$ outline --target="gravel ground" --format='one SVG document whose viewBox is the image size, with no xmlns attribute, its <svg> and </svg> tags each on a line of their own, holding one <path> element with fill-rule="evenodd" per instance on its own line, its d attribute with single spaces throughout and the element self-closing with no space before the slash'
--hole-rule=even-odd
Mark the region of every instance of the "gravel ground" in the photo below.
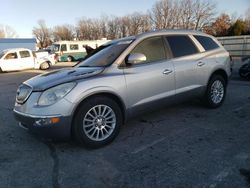
<svg viewBox="0 0 250 188">
<path fill-rule="evenodd" d="M 239 79 L 236 70 L 229 84 L 226 101 L 221 108 L 213 110 L 204 108 L 199 101 L 189 101 L 180 104 L 159 109 L 131 120 L 124 125 L 118 137 L 111 145 L 95 150 L 90 150 L 77 145 L 73 142 L 65 142 L 57 143 L 41 140 L 19 127 L 13 116 L 12 111 L 15 99 L 15 93 L 18 85 L 23 81 L 42 72 L 37 70 L 8 73 L 0 74 L 0 84 L 1 88 L 0 99 L 0 187 L 7 188 L 17 187 L 22 188 L 47 188 L 108 187 L 207 187 L 211 188 L 218 187 L 232 188 L 239 187 L 250 187 L 250 82 Z M 61 68 L 70 65 L 67 63 L 59 63 L 53 69 Z"/>
</svg>

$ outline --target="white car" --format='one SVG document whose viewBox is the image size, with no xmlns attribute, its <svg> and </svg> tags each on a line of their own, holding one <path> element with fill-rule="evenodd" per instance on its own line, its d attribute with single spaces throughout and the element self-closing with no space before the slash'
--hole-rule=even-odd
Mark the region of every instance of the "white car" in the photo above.
<svg viewBox="0 0 250 188">
<path fill-rule="evenodd" d="M 17 48 L 15 49 L 11 49 L 5 50 L 0 53 L 0 72 L 8 71 L 12 71 L 28 69 L 40 69 L 45 70 L 51 67 L 51 63 L 49 59 L 44 57 L 40 58 L 37 58 L 35 54 L 30 50 L 25 48 Z"/>
</svg>

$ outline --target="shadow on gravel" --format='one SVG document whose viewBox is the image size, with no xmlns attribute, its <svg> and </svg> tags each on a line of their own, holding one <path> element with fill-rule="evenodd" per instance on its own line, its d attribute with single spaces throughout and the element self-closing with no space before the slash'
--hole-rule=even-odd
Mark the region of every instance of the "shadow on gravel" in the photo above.
<svg viewBox="0 0 250 188">
<path fill-rule="evenodd" d="M 250 170 L 245 169 L 241 168 L 242 169 L 239 169 L 241 175 L 245 177 L 245 178 L 248 182 L 249 184 L 250 182 Z"/>
</svg>

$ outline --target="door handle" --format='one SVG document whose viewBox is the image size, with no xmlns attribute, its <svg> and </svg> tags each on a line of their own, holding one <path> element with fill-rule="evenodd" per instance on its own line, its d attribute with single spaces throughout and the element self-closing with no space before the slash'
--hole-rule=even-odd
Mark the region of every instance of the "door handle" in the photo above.
<svg viewBox="0 0 250 188">
<path fill-rule="evenodd" d="M 199 62 L 198 62 L 197 66 L 201 66 L 200 67 L 205 65 L 205 63 L 201 61 Z"/>
<path fill-rule="evenodd" d="M 163 74 L 167 75 L 173 72 L 172 70 L 167 69 L 163 71 Z"/>
</svg>

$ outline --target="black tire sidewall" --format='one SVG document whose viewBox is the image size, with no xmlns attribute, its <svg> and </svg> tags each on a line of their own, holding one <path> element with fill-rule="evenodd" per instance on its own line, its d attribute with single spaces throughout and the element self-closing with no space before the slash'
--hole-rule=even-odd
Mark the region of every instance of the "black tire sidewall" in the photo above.
<svg viewBox="0 0 250 188">
<path fill-rule="evenodd" d="M 68 56 L 67 59 L 68 62 L 72 62 L 73 61 L 73 57 L 72 56 Z"/>
<path fill-rule="evenodd" d="M 225 100 L 227 87 L 225 79 L 220 75 L 214 75 L 209 81 L 209 83 L 208 83 L 206 92 L 205 97 L 205 101 L 207 106 L 211 108 L 217 108 L 221 106 L 223 104 L 224 100 Z M 220 103 L 214 103 L 211 98 L 211 89 L 214 82 L 216 81 L 219 80 L 223 85 L 224 89 L 224 93 L 223 98 Z"/>
<path fill-rule="evenodd" d="M 120 108 L 118 104 L 113 100 L 107 97 L 103 97 L 99 96 L 101 97 L 95 97 L 88 99 L 84 102 L 81 105 L 79 109 L 76 113 L 73 123 L 73 135 L 77 142 L 87 147 L 92 148 L 97 148 L 105 145 L 113 141 L 118 134 L 121 126 L 122 124 L 122 113 Z M 113 132 L 112 133 L 109 137 L 102 141 L 94 141 L 89 138 L 85 133 L 82 127 L 82 125 L 83 119 L 87 112 L 93 107 L 102 104 L 109 106 L 114 112 L 116 116 L 116 125 Z"/>
<path fill-rule="evenodd" d="M 246 71 L 244 69 L 249 66 L 248 64 L 244 64 L 244 66 L 243 64 L 239 70 L 239 73 L 240 77 L 245 78 L 250 78 L 250 74 L 246 75 L 243 75 L 242 71 Z"/>
</svg>

